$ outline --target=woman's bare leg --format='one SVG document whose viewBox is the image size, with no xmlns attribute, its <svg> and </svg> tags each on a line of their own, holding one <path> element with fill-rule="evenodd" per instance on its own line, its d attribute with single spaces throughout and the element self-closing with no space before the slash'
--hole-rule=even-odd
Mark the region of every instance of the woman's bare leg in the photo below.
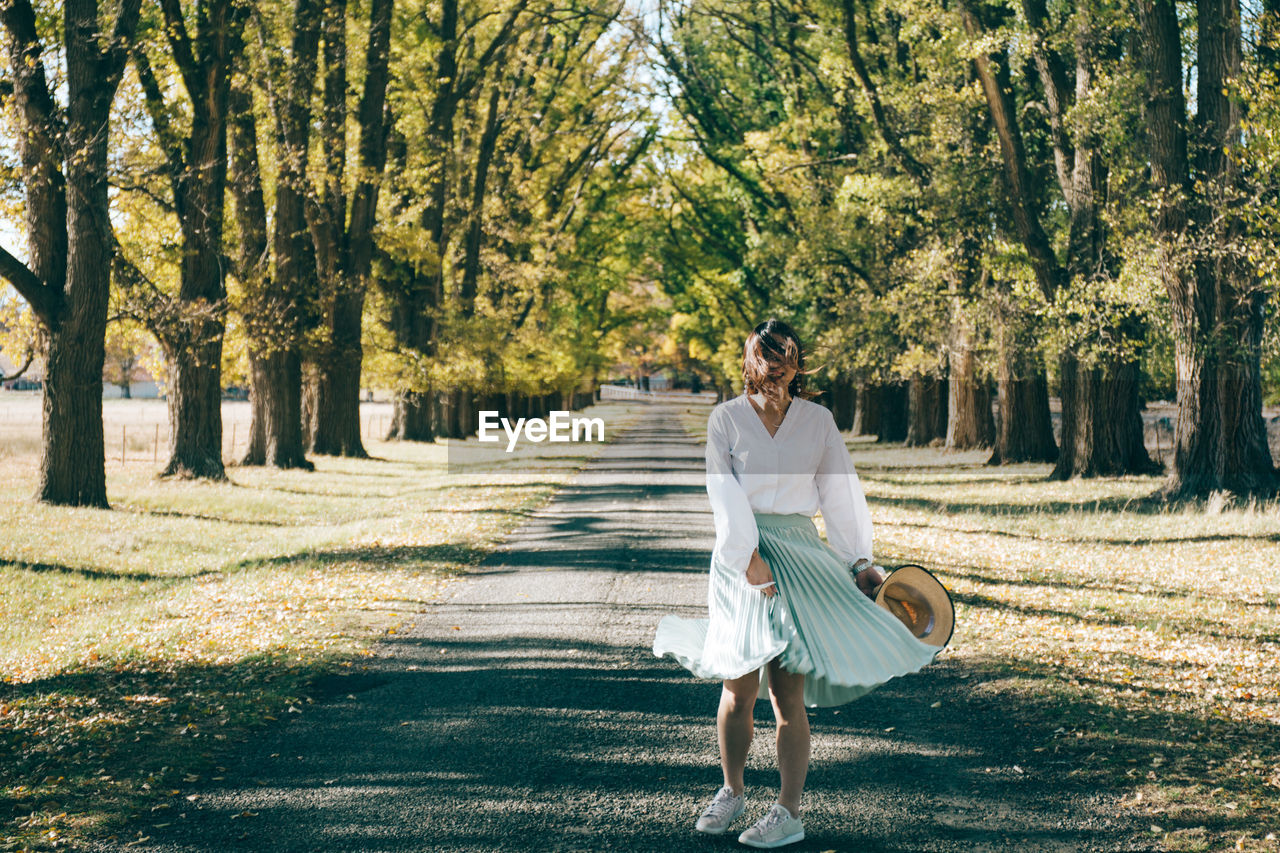
<svg viewBox="0 0 1280 853">
<path fill-rule="evenodd" d="M 718 738 L 725 785 L 732 787 L 735 796 L 741 796 L 743 791 L 745 765 L 753 733 L 753 709 L 759 688 L 759 672 L 755 671 L 737 679 L 724 681 L 717 717 Z"/>
<path fill-rule="evenodd" d="M 777 724 L 776 744 L 781 783 L 779 802 L 794 816 L 799 816 L 800 802 L 810 757 L 810 731 L 806 708 L 803 703 L 804 676 L 791 673 L 781 667 L 777 658 L 769 663 L 769 690 Z"/>
</svg>

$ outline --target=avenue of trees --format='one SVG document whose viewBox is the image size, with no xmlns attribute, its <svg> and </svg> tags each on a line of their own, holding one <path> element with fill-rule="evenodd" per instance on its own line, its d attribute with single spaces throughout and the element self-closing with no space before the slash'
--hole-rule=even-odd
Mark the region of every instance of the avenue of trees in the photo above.
<svg viewBox="0 0 1280 853">
<path fill-rule="evenodd" d="M 643 45 L 620 0 L 496 0 L 490 3 L 414 0 L 125 0 L 121 2 L 5 0 L 0 6 L 6 220 L 26 226 L 26 256 L 0 250 L 0 276 L 21 298 L 23 315 L 4 326 L 35 325 L 44 369 L 44 435 L 38 499 L 55 504 L 106 506 L 101 417 L 102 383 L 128 355 L 108 359 L 108 323 L 146 328 L 162 348 L 171 433 L 166 476 L 223 478 L 221 397 L 230 377 L 251 384 L 252 428 L 244 464 L 310 468 L 307 453 L 364 456 L 357 409 L 364 376 L 396 389 L 395 438 L 422 440 L 467 433 L 473 397 L 526 413 L 560 404 L 581 406 L 590 381 L 609 365 L 608 330 L 629 321 L 608 303 L 609 292 L 628 286 L 636 249 L 624 235 L 643 177 L 639 164 L 656 131 L 636 76 Z"/>
<path fill-rule="evenodd" d="M 1053 461 L 1055 478 L 1157 472 L 1144 444 L 1140 412 L 1145 388 L 1176 394 L 1178 413 L 1173 465 L 1163 491 L 1169 497 L 1205 495 L 1216 490 L 1269 497 L 1278 487 L 1262 416 L 1264 351 L 1276 333 L 1269 317 L 1276 251 L 1277 3 L 1267 0 L 1244 20 L 1237 0 L 1062 0 L 663 0 L 658 46 L 679 130 L 667 148 L 664 278 L 685 323 L 685 345 L 728 375 L 739 354 L 741 330 L 768 310 L 791 316 L 818 343 L 831 403 L 841 424 L 886 440 L 993 448 L 992 462 Z M 1049 383 L 1062 399 L 1060 441 L 1051 430 Z M 1000 414 L 998 430 L 992 416 L 993 387 Z M 1151 378 L 1169 372 L 1159 390 Z"/>
<path fill-rule="evenodd" d="M 223 478 L 221 397 L 228 384 L 251 387 L 252 436 L 242 464 L 308 469 L 310 454 L 361 456 L 360 388 L 394 390 L 393 440 L 467 436 L 479 404 L 523 415 L 580 405 L 619 362 L 679 365 L 724 391 L 736 380 L 745 332 L 770 313 L 788 318 L 815 344 L 816 379 L 843 428 L 913 445 L 992 449 L 992 462 L 1051 461 L 1055 478 L 1159 472 L 1144 446 L 1141 407 L 1154 394 L 1176 396 L 1179 416 L 1165 497 L 1278 492 L 1262 411 L 1278 331 L 1270 319 L 1280 222 L 1280 0 L 1244 10 L 1234 0 L 660 0 L 636 6 L 618 0 L 0 0 L 0 219 L 25 233 L 23 249 L 0 250 L 0 344 L 18 367 L 38 355 L 45 371 L 40 501 L 106 507 L 101 382 L 125 382 L 149 336 L 162 352 L 172 440 L 166 476 Z M 1060 436 L 1052 428 L 1050 393 L 1062 400 Z"/>
</svg>

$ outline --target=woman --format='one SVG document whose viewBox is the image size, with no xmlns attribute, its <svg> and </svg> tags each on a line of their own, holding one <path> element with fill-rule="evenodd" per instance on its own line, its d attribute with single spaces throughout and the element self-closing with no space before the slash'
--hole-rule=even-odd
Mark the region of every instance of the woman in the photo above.
<svg viewBox="0 0 1280 853">
<path fill-rule="evenodd" d="M 797 334 L 786 324 L 773 318 L 756 327 L 745 342 L 743 363 L 744 393 L 715 407 L 708 418 L 707 487 L 715 521 L 716 541 L 711 563 L 708 620 L 664 616 L 657 629 L 653 653 L 671 656 L 699 677 L 724 681 L 716 720 L 724 783 L 695 825 L 703 833 L 720 834 L 745 810 L 744 767 L 753 732 L 754 701 L 769 697 L 777 724 L 776 743 L 781 782 L 779 799 L 757 823 L 740 834 L 739 842 L 756 848 L 776 848 L 804 839 L 799 804 L 810 757 L 810 736 L 806 708 L 846 704 L 893 677 L 917 671 L 932 660 L 938 649 L 920 641 L 898 620 L 869 599 L 884 576 L 872 562 L 871 522 L 861 485 L 830 410 L 803 397 L 804 352 Z M 819 538 L 811 516 L 822 511 L 830 546 Z"/>
</svg>

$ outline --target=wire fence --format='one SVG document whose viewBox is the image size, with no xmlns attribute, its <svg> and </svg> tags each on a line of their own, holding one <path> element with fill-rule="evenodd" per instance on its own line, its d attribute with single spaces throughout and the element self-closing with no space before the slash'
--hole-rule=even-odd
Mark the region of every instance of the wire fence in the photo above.
<svg viewBox="0 0 1280 853">
<path fill-rule="evenodd" d="M 167 405 L 163 400 L 103 400 L 103 431 L 105 458 L 108 464 L 119 466 L 138 464 L 158 466 L 167 461 L 171 450 L 171 436 Z M 41 401 L 38 393 L 6 392 L 0 395 L 0 456 L 18 457 L 39 454 L 42 424 Z M 239 461 L 248 450 L 251 425 L 251 409 L 246 401 L 224 401 L 222 408 L 222 452 L 224 463 L 229 464 Z M 360 422 L 362 439 L 368 443 L 384 440 L 392 420 L 391 403 L 365 402 L 361 404 Z"/>
</svg>

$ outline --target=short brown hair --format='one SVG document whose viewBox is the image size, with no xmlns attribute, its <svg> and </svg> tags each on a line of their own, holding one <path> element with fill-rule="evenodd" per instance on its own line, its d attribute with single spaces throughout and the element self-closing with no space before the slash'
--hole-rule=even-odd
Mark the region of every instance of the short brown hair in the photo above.
<svg viewBox="0 0 1280 853">
<path fill-rule="evenodd" d="M 809 396 L 803 389 L 804 376 L 810 371 L 805 371 L 805 350 L 796 332 L 786 323 L 775 318 L 771 318 L 756 326 L 748 336 L 744 346 L 742 373 L 746 394 L 765 393 L 771 373 L 788 366 L 796 368 L 796 373 L 787 388 L 791 397 L 805 397 Z"/>
</svg>

